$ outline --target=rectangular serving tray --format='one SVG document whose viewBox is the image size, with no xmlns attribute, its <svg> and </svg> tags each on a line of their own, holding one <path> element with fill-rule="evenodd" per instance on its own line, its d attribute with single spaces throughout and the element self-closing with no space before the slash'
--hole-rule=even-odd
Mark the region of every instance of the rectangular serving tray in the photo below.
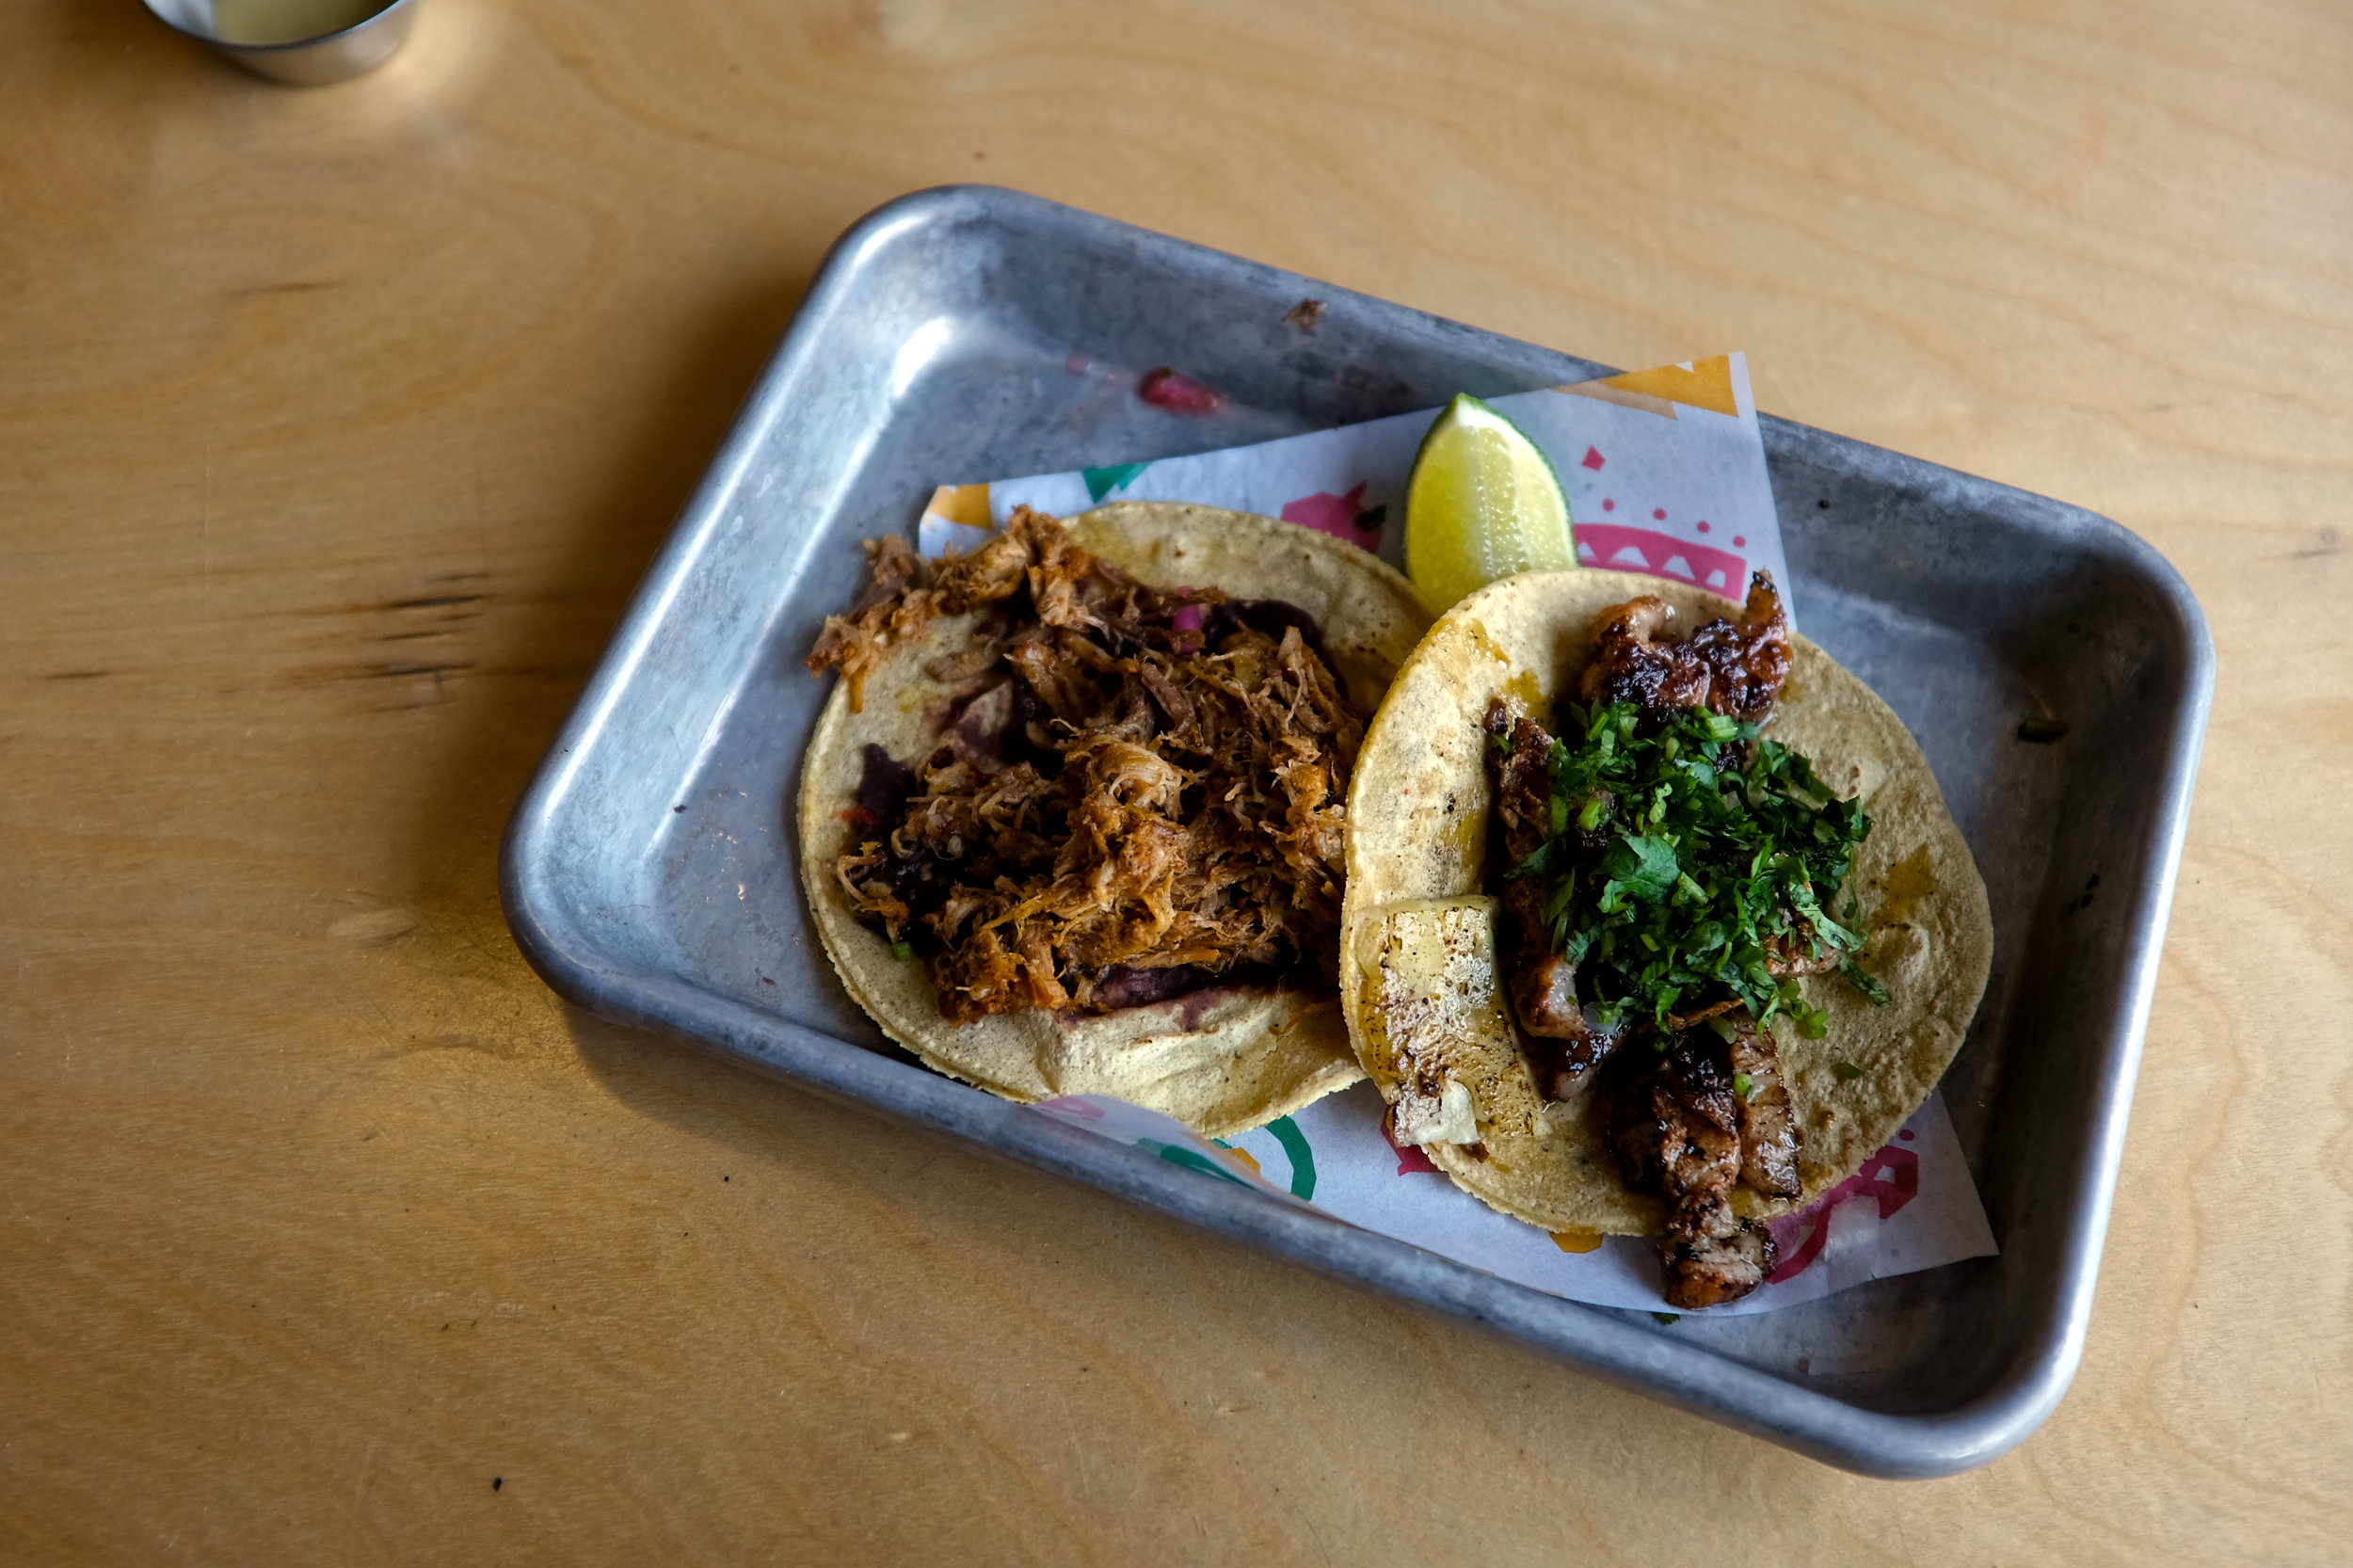
<svg viewBox="0 0 2353 1568">
<path fill-rule="evenodd" d="M 756 1069 L 1064 1175 L 1372 1288 L 1479 1323 L 1630 1387 L 1853 1471 L 1930 1477 L 1982 1464 L 2026 1437 L 2057 1403 L 2080 1356 L 2212 686 L 2213 654 L 2203 617 L 2183 581 L 2153 549 L 2104 517 L 1769 416 L 1762 423 L 1799 611 L 1807 632 L 1879 690 L 1918 736 L 1987 880 L 1997 935 L 1990 991 L 1944 1087 L 2002 1254 L 1862 1287 L 1771 1315 L 1674 1322 L 1566 1302 L 1100 1139 L 929 1072 L 891 1048 L 842 992 L 813 935 L 798 886 L 791 807 L 802 748 L 828 687 L 800 667 L 823 617 L 861 591 L 864 538 L 909 529 L 934 485 L 1184 454 L 1606 374 L 1608 368 L 1003 189 L 965 186 L 920 192 L 878 209 L 840 238 L 512 820 L 501 868 L 506 910 L 520 950 L 555 990 L 601 1016 L 684 1035 Z M 1168 413 L 1132 395 L 1138 376 L 1170 364 L 1228 399 L 1209 417 Z M 1283 319 L 1305 297 L 1326 304 L 1312 334 Z M 2062 720 L 2063 739 L 2022 740 L 2025 720 Z"/>
</svg>

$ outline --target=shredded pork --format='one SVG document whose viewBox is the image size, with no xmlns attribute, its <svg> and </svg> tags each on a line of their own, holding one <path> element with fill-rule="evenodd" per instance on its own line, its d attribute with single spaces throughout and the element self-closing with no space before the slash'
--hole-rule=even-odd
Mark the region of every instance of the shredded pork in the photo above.
<svg viewBox="0 0 2353 1568">
<path fill-rule="evenodd" d="M 890 790 L 891 759 L 870 756 L 863 837 L 834 869 L 862 919 L 923 961 L 950 1021 L 1033 1007 L 1093 1013 L 1164 998 L 1211 983 L 1336 971 L 1346 788 L 1365 723 L 1320 651 L 1314 622 L 1290 605 L 1229 600 L 1213 589 L 1164 592 L 1140 584 L 1078 547 L 1055 520 L 1026 509 L 973 553 L 926 567 L 893 537 L 872 548 L 876 587 L 850 616 L 830 617 L 808 663 L 812 671 L 840 667 L 856 702 L 864 680 L 937 615 L 985 612 L 969 647 L 935 659 L 928 674 L 970 682 L 934 747 Z"/>
</svg>

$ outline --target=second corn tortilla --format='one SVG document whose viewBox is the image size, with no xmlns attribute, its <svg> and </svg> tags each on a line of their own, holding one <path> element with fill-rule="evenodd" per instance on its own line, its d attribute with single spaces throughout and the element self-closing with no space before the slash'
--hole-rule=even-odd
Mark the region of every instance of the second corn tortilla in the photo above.
<svg viewBox="0 0 2353 1568">
<path fill-rule="evenodd" d="M 1801 1207 L 1857 1170 L 1927 1098 L 1961 1045 L 1987 984 L 1993 927 L 1983 882 L 1917 744 L 1884 702 L 1812 642 L 1794 634 L 1791 671 L 1764 732 L 1810 757 L 1823 781 L 1845 796 L 1860 793 L 1873 823 L 1840 894 L 1861 900 L 1865 968 L 1887 985 L 1891 1003 L 1875 1008 L 1835 973 L 1801 981 L 1808 1001 L 1828 1013 L 1827 1034 L 1812 1041 L 1777 1025 L 1781 1062 L 1804 1142 L 1801 1198 L 1773 1202 L 1741 1187 L 1735 1204 L 1745 1216 Z M 1739 609 L 1705 590 L 1631 573 L 1581 570 L 1515 577 L 1481 589 L 1443 616 L 1400 671 L 1368 736 L 1352 781 L 1340 980 L 1353 1042 L 1369 1076 L 1394 1100 L 1400 1078 L 1379 1022 L 1365 1007 L 1364 936 L 1388 907 L 1485 891 L 1492 786 L 1484 760 L 1484 714 L 1497 696 L 1551 726 L 1554 701 L 1587 663 L 1603 611 L 1647 593 L 1674 606 L 1673 635 Z M 1459 1185 L 1499 1210 L 1555 1232 L 1648 1234 L 1662 1228 L 1663 1208 L 1628 1189 L 1605 1144 L 1591 1088 L 1567 1106 L 1544 1107 L 1512 1031 L 1451 1042 L 1448 1072 L 1470 1090 L 1481 1143 L 1428 1144 L 1423 1152 Z M 1833 1064 L 1862 1069 L 1841 1080 Z"/>
<path fill-rule="evenodd" d="M 837 683 L 805 753 L 798 815 L 802 877 L 821 938 L 847 991 L 889 1036 L 936 1069 L 1019 1102 L 1082 1094 L 1106 1095 L 1168 1113 L 1212 1138 L 1248 1129 L 1358 1080 L 1362 1074 L 1351 1050 L 1336 994 L 1328 987 L 1224 987 L 1094 1016 L 1032 1010 L 948 1024 L 922 965 L 894 958 L 884 936 L 859 922 L 832 868 L 856 844 L 845 812 L 859 783 L 869 744 L 913 766 L 936 744 L 949 703 L 970 686 L 931 679 L 924 666 L 964 646 L 976 616 L 937 618 L 911 643 L 895 648 L 866 683 L 863 712 L 852 712 L 844 684 Z M 1369 715 L 1431 619 L 1406 580 L 1367 552 L 1300 525 L 1206 506 L 1120 502 L 1067 520 L 1069 536 L 1089 552 L 1155 587 L 1217 587 L 1235 599 L 1280 599 L 1312 615 L 1350 697 Z"/>
</svg>

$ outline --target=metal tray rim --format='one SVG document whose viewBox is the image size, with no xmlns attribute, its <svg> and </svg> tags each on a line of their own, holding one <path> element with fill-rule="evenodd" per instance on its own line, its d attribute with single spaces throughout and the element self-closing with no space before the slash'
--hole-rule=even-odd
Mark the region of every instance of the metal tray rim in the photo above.
<svg viewBox="0 0 2353 1568">
<path fill-rule="evenodd" d="M 744 1065 L 1085 1183 L 1353 1282 L 1469 1320 L 1649 1395 L 1844 1468 L 1894 1479 L 1945 1476 L 1988 1462 L 2031 1434 L 2062 1398 L 2082 1354 L 2098 1268 L 2214 680 L 2214 651 L 2203 616 L 2183 578 L 2153 547 L 2108 519 L 2028 492 L 2003 488 L 2058 527 L 2089 531 L 2138 572 L 2179 619 L 2187 676 L 2172 704 L 2150 879 L 2130 917 L 2129 1000 L 2107 1032 L 2089 1138 L 2060 1287 L 2011 1372 L 1965 1403 L 1933 1415 L 1889 1415 L 1801 1387 L 1697 1345 L 1675 1343 L 1593 1308 L 1548 1295 L 1240 1188 L 1185 1178 L 1161 1162 L 896 1060 L 868 1052 L 654 970 L 611 962 L 565 902 L 546 856 L 583 757 L 596 742 L 725 509 L 724 504 L 792 388 L 815 324 L 854 298 L 860 258 L 904 227 L 959 217 L 978 206 L 1203 252 L 1205 248 L 995 186 L 955 185 L 918 191 L 878 207 L 842 234 L 823 264 L 793 322 L 618 623 L 611 644 L 511 817 L 501 856 L 501 894 L 520 952 L 553 990 L 601 1016 L 680 1035 Z M 1820 444 L 1865 464 L 1924 479 L 1958 472 L 1768 415 L 1768 444 Z M 1209 252 L 1286 287 L 1351 300 L 1433 329 L 1510 344 L 1513 340 L 1257 264 Z"/>
</svg>

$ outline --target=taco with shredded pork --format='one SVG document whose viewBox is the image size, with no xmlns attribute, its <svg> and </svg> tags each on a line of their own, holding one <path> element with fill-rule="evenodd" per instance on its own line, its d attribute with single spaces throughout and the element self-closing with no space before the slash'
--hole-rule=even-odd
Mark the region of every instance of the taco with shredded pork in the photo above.
<svg viewBox="0 0 2353 1568">
<path fill-rule="evenodd" d="M 1286 1114 L 1360 1078 L 1336 995 L 1349 785 L 1369 715 L 1431 618 L 1405 579 L 1362 550 L 1294 524 L 1211 508 L 1128 502 L 1063 521 L 1025 508 L 970 553 L 924 562 L 894 536 L 872 545 L 872 590 L 850 615 L 828 617 L 808 665 L 841 675 L 805 754 L 799 808 L 802 875 L 820 936 L 846 988 L 888 1035 L 934 1068 L 1017 1101 L 1100 1093 L 1167 1112 L 1215 1137 Z"/>
<path fill-rule="evenodd" d="M 1774 584 L 1760 572 L 1738 606 L 1699 589 L 1626 574 L 1588 570 L 1518 576 L 1478 591 L 1441 618 L 1399 673 L 1360 754 L 1352 786 L 1341 987 L 1355 1051 L 1389 1103 L 1390 1132 L 1490 1206 L 1555 1232 L 1657 1235 L 1669 1304 L 1695 1309 L 1739 1299 L 1769 1276 L 1778 1260 L 1767 1219 L 1809 1202 L 1857 1170 L 1926 1099 L 1961 1043 L 1987 984 L 1993 928 L 1984 887 L 1919 747 L 1884 701 L 1788 626 Z"/>
</svg>

